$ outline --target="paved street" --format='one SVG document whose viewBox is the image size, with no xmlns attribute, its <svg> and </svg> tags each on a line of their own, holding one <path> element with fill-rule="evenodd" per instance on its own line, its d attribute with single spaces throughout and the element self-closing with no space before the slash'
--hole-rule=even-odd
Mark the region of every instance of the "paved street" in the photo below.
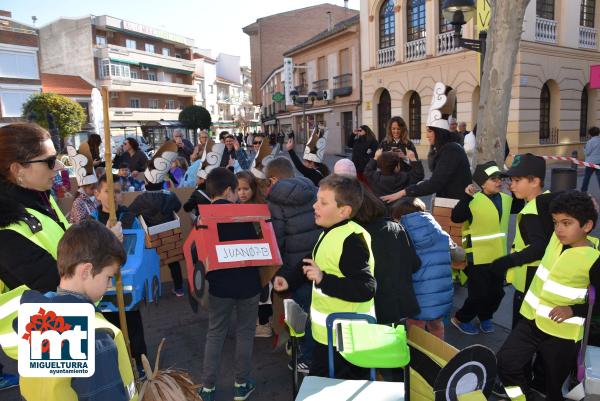
<svg viewBox="0 0 600 401">
<path fill-rule="evenodd" d="M 177 298 L 171 294 L 169 286 L 165 286 L 163 294 L 158 307 L 152 305 L 142 308 L 148 348 L 153 363 L 158 344 L 162 338 L 167 339 L 161 357 L 161 367 L 175 367 L 190 371 L 195 380 L 199 380 L 204 350 L 204 342 L 208 321 L 207 312 L 201 311 L 195 315 L 189 306 L 186 298 Z M 256 339 L 255 343 L 253 376 L 258 383 L 256 392 L 252 399 L 258 401 L 291 400 L 291 377 L 286 365 L 288 360 L 284 352 L 272 352 L 272 339 Z M 488 346 L 495 351 L 499 349 L 509 331 L 511 319 L 512 291 L 511 287 L 506 287 L 506 294 L 500 308 L 495 317 L 496 327 L 495 333 L 472 336 L 461 335 L 451 324 L 446 326 L 446 341 L 459 348 L 478 343 Z M 233 352 L 234 348 L 233 329 L 231 329 L 223 353 L 220 379 L 217 384 L 217 401 L 231 400 L 233 396 Z M 16 401 L 20 399 L 17 388 L 2 392 L 0 397 L 1 401 Z M 455 307 L 461 306 L 467 292 L 464 288 L 456 287 Z M 6 372 L 16 372 L 16 364 L 2 355 L 0 360 L 5 366 Z M 591 187 L 593 195 L 598 196 L 597 182 L 593 181 Z M 328 164 L 332 167 L 337 157 L 328 157 Z M 582 177 L 582 169 L 580 169 L 579 182 Z"/>
</svg>

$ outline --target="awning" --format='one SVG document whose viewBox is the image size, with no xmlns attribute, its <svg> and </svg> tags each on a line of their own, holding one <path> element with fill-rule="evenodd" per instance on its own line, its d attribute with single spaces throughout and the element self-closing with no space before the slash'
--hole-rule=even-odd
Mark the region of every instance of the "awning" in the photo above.
<svg viewBox="0 0 600 401">
<path fill-rule="evenodd" d="M 331 112 L 334 110 L 331 108 L 325 108 L 323 109 L 314 109 L 306 110 L 305 114 L 307 115 L 311 114 L 315 114 Z M 300 111 L 299 112 L 295 112 L 290 115 L 290 117 L 298 116 L 302 116 L 304 112 Z"/>
<path fill-rule="evenodd" d="M 263 124 L 266 126 L 275 125 L 276 123 L 276 119 L 272 119 L 272 120 L 265 121 Z"/>
<path fill-rule="evenodd" d="M 193 71 L 190 71 L 172 68 L 167 67 L 159 65 L 144 63 L 140 63 L 138 64 L 142 67 L 150 67 L 159 68 L 168 72 L 184 74 L 190 75 L 193 74 Z"/>
<path fill-rule="evenodd" d="M 128 128 L 135 128 L 140 127 L 140 123 L 136 121 L 129 122 L 111 121 L 110 124 L 110 128 L 123 128 L 121 129 Z"/>
<path fill-rule="evenodd" d="M 144 128 L 149 127 L 154 128 L 158 128 L 162 127 L 167 128 L 176 128 L 183 127 L 182 123 L 180 121 L 176 120 L 160 120 L 158 121 L 151 121 L 147 122 L 144 124 Z"/>
<path fill-rule="evenodd" d="M 122 59 L 110 57 L 110 61 L 122 63 L 133 65 L 139 65 L 139 62 L 135 61 Z"/>
</svg>

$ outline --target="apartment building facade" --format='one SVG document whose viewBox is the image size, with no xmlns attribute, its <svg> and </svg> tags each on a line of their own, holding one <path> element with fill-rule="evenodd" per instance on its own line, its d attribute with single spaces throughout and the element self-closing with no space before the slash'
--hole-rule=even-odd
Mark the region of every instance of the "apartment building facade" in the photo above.
<svg viewBox="0 0 600 401">
<path fill-rule="evenodd" d="M 282 64 L 283 53 L 295 46 L 307 40 L 327 28 L 329 21 L 334 24 L 358 14 L 356 10 L 327 3 L 323 4 L 302 8 L 260 18 L 242 29 L 250 38 L 251 66 L 253 87 L 252 98 L 255 105 L 262 105 L 261 91 L 260 87 L 278 66 Z"/>
<path fill-rule="evenodd" d="M 181 109 L 194 104 L 197 92 L 193 77 L 196 67 L 192 57 L 193 39 L 188 38 L 158 29 L 105 15 L 72 19 L 62 18 L 39 29 L 41 44 L 41 68 L 44 73 L 77 75 L 99 87 L 107 86 L 110 94 L 109 111 L 112 129 L 136 130 L 149 122 L 177 120 Z"/>
<path fill-rule="evenodd" d="M 363 89 L 363 121 L 372 127 L 381 139 L 385 134 L 385 126 L 391 115 L 400 115 L 407 123 L 411 139 L 418 143 L 424 134 L 426 118 L 434 83 L 440 80 L 457 91 L 456 117 L 460 121 L 466 121 L 470 130 L 476 122 L 479 100 L 479 66 L 477 53 L 459 48 L 453 37 L 452 28 L 441 13 L 442 0 L 361 0 L 361 54 Z M 589 87 L 591 65 L 600 64 L 597 35 L 598 8 L 594 0 L 531 0 L 526 12 L 513 82 L 507 134 L 507 139 L 512 152 L 532 152 L 538 154 L 566 154 L 581 147 L 586 138 L 587 128 L 598 124 L 600 104 L 595 90 Z M 463 37 L 476 38 L 478 34 L 476 25 L 472 19 L 463 29 Z"/>
<path fill-rule="evenodd" d="M 329 131 L 327 153 L 344 153 L 350 135 L 361 119 L 360 100 L 360 47 L 359 16 L 356 15 L 337 24 L 285 52 L 284 56 L 292 59 L 294 67 L 293 84 L 300 97 L 306 96 L 309 103 L 287 105 L 280 95 L 284 93 L 283 66 L 276 69 L 262 87 L 264 125 L 274 132 L 293 130 L 296 134 L 298 142 L 303 143 L 307 137 L 307 132 L 319 124 L 326 126 Z"/>
<path fill-rule="evenodd" d="M 0 125 L 6 124 L 20 120 L 22 113 L 22 106 L 32 94 L 38 93 L 42 90 L 39 67 L 39 37 L 35 27 L 13 20 L 11 12 L 6 11 L 0 11 Z"/>
</svg>

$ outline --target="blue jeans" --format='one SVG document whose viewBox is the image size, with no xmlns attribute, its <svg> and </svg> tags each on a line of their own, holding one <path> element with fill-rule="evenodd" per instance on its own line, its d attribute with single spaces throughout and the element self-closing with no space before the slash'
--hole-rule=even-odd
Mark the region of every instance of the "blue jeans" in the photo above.
<svg viewBox="0 0 600 401">
<path fill-rule="evenodd" d="M 592 174 L 595 173 L 597 178 L 599 187 L 600 187 L 600 170 L 589 167 L 585 167 L 585 173 L 581 189 L 582 192 L 587 192 Z"/>
<path fill-rule="evenodd" d="M 302 338 L 299 346 L 301 355 L 300 360 L 310 366 L 312 361 L 312 357 L 315 344 L 312 335 L 310 319 L 307 319 L 305 331 L 305 334 Z M 299 304 L 306 313 L 310 314 L 310 310 L 312 294 L 312 285 L 308 283 L 304 283 L 293 293 L 293 300 Z"/>
</svg>

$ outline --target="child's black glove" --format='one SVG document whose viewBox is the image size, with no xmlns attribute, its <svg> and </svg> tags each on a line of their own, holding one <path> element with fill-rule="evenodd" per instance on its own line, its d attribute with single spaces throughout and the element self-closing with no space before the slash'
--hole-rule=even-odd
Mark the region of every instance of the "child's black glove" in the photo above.
<svg viewBox="0 0 600 401">
<path fill-rule="evenodd" d="M 490 268 L 491 271 L 494 276 L 504 278 L 506 272 L 509 268 L 514 267 L 514 263 L 512 260 L 511 255 L 506 255 L 495 260 L 491 263 Z"/>
</svg>

